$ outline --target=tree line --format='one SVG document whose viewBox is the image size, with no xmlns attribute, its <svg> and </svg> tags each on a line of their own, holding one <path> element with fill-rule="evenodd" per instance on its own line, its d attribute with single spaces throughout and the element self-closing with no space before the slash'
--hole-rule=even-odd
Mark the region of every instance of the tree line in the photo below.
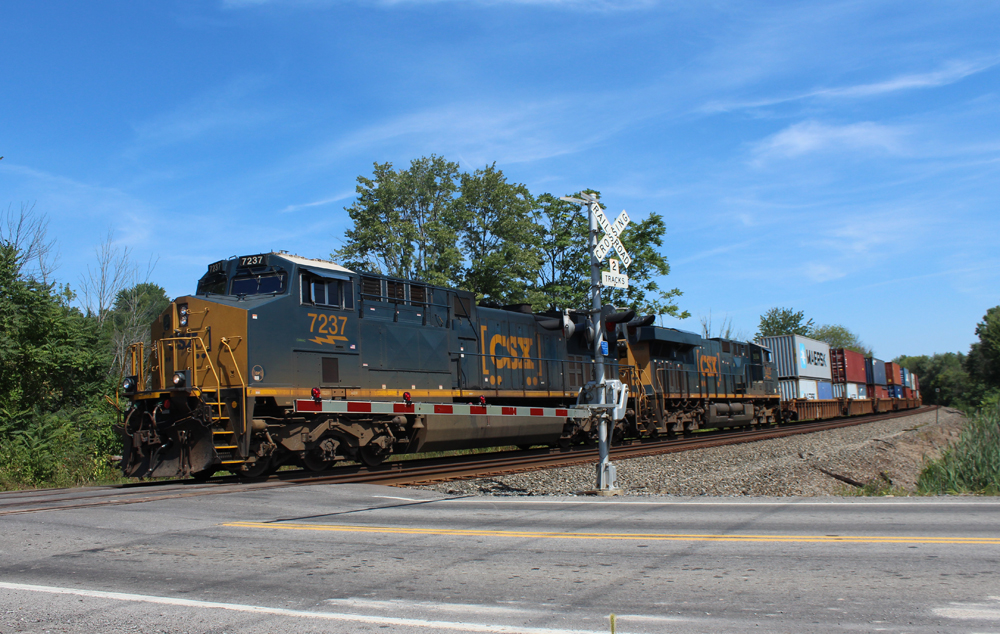
<svg viewBox="0 0 1000 634">
<path fill-rule="evenodd" d="M 47 221 L 26 205 L 17 210 L 10 207 L 0 216 L 0 489 L 47 484 L 70 485 L 116 478 L 109 456 L 120 453 L 120 443 L 113 430 L 121 404 L 114 399 L 124 350 L 128 344 L 148 336 L 148 324 L 170 303 L 162 288 L 146 281 L 138 282 L 127 250 L 115 248 L 111 239 L 98 251 L 97 264 L 79 283 L 80 295 L 67 284 L 58 284 L 51 278 L 55 267 L 52 242 L 46 239 Z"/>
</svg>

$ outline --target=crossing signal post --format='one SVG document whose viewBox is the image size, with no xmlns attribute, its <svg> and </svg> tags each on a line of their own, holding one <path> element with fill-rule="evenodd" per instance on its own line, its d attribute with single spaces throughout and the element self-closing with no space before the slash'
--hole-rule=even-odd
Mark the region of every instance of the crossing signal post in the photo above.
<svg viewBox="0 0 1000 634">
<path fill-rule="evenodd" d="M 627 268 L 631 263 L 631 259 L 618 237 L 630 223 L 630 219 L 624 210 L 618 215 L 613 223 L 605 215 L 595 195 L 585 193 L 579 198 L 562 196 L 561 200 L 588 206 L 589 232 L 588 239 L 591 269 L 591 323 L 595 324 L 594 351 L 596 375 L 594 383 L 588 385 L 586 395 L 593 412 L 598 416 L 599 462 L 597 466 L 597 491 L 600 495 L 617 493 L 616 468 L 610 463 L 610 436 L 613 422 L 623 417 L 629 389 L 618 380 L 607 381 L 605 376 L 604 357 L 609 352 L 608 343 L 604 340 L 605 324 L 601 295 L 601 285 L 628 289 L 628 278 L 621 270 L 619 264 Z M 601 263 L 612 250 L 617 254 L 621 261 L 614 259 L 609 260 L 611 272 L 603 272 Z M 599 234 L 603 231 L 604 235 L 599 240 Z"/>
</svg>

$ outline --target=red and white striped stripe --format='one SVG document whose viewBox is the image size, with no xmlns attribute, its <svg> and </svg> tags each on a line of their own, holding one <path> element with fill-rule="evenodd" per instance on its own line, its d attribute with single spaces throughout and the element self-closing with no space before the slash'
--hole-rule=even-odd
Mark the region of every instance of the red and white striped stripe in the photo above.
<svg viewBox="0 0 1000 634">
<path fill-rule="evenodd" d="M 414 403 L 383 402 L 328 400 L 299 399 L 294 402 L 297 413 L 335 413 L 342 414 L 361 413 L 384 414 L 452 415 L 471 416 L 475 415 L 488 416 L 500 416 L 582 418 L 589 416 L 589 411 L 583 409 L 485 405 L 461 404 Z"/>
</svg>

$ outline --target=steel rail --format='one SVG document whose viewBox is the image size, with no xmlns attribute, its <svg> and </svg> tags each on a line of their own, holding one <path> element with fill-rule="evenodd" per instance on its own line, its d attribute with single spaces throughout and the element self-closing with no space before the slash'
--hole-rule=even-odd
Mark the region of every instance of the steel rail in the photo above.
<svg viewBox="0 0 1000 634">
<path fill-rule="evenodd" d="M 281 472 L 267 479 L 248 480 L 233 476 L 219 478 L 209 483 L 186 480 L 151 481 L 75 489 L 23 490 L 0 493 L 0 516 L 36 512 L 150 502 L 182 498 L 317 484 L 366 483 L 398 486 L 437 483 L 463 479 L 487 477 L 585 464 L 593 464 L 598 454 L 596 446 L 580 446 L 567 449 L 541 449 L 389 462 L 375 469 L 359 465 L 339 467 L 328 472 L 303 477 L 303 471 Z M 917 409 L 847 418 L 789 423 L 756 430 L 712 432 L 679 438 L 632 441 L 611 448 L 611 454 L 616 460 L 657 455 L 764 440 L 847 427 L 913 415 L 933 410 L 934 406 L 923 406 Z"/>
</svg>

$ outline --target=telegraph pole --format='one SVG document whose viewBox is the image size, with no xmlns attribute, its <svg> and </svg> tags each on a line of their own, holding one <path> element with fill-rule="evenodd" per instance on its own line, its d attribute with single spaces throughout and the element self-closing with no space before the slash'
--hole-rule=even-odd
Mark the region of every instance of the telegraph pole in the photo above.
<svg viewBox="0 0 1000 634">
<path fill-rule="evenodd" d="M 631 222 L 624 210 L 612 225 L 603 212 L 595 195 L 583 193 L 580 198 L 560 197 L 566 201 L 588 206 L 589 231 L 588 240 L 591 275 L 591 321 L 595 331 L 594 335 L 595 385 L 591 405 L 597 405 L 598 419 L 599 461 L 597 468 L 597 492 L 607 494 L 617 491 L 616 470 L 610 461 L 610 431 L 607 396 L 608 384 L 606 380 L 604 358 L 608 353 L 608 344 L 604 339 L 604 323 L 602 313 L 601 287 L 605 284 L 627 289 L 627 278 L 618 274 L 617 262 L 612 261 L 613 276 L 609 278 L 609 274 L 602 271 L 601 262 L 612 248 L 621 256 L 626 267 L 632 262 L 617 236 Z M 599 242 L 598 235 L 602 229 L 607 233 Z"/>
</svg>

